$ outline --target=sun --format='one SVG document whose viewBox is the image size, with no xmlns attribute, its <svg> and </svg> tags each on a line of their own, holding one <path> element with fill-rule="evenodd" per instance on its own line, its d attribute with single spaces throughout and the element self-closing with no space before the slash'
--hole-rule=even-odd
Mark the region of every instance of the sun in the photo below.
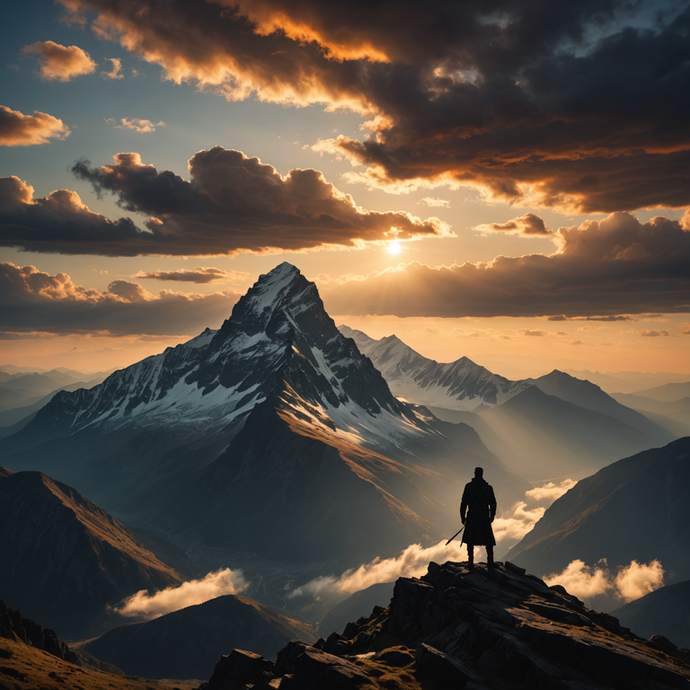
<svg viewBox="0 0 690 690">
<path fill-rule="evenodd" d="M 387 250 L 390 254 L 396 255 L 400 253 L 402 248 L 401 247 L 400 243 L 397 241 L 393 241 L 388 245 Z"/>
</svg>

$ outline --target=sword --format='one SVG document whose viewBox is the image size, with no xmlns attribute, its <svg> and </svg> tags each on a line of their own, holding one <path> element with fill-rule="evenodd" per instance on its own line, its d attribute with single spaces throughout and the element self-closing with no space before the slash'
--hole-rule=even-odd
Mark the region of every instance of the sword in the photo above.
<svg viewBox="0 0 690 690">
<path fill-rule="evenodd" d="M 465 526 L 464 524 L 459 531 L 455 534 L 446 542 L 446 546 L 454 539 L 464 530 Z"/>
</svg>

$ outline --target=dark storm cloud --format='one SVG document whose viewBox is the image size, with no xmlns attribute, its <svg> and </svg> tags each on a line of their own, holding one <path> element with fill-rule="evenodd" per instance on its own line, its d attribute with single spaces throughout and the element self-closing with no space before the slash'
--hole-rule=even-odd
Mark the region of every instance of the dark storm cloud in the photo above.
<svg viewBox="0 0 690 690">
<path fill-rule="evenodd" d="M 126 210 L 152 216 L 140 230 L 129 217 L 114 221 L 90 211 L 75 192 L 61 190 L 53 192 L 45 199 L 33 199 L 33 188 L 15 177 L 0 178 L 0 245 L 18 247 L 27 251 L 113 256 L 162 255 L 216 255 L 273 248 L 299 250 L 331 245 L 351 247 L 365 241 L 440 235 L 449 233 L 447 226 L 435 218 L 422 220 L 403 212 L 370 212 L 357 206 L 349 195 L 342 194 L 317 171 L 293 169 L 283 178 L 274 168 L 240 152 L 215 147 L 198 153 L 189 160 L 190 182 L 170 171 L 159 172 L 154 166 L 143 164 L 138 153 L 117 153 L 114 164 L 93 168 L 85 161 L 77 162 L 72 169 L 77 176 L 90 181 L 98 193 L 111 192 L 119 196 L 119 205 Z"/>
<path fill-rule="evenodd" d="M 206 327 L 217 328 L 228 317 L 239 295 L 230 292 L 216 293 L 209 295 L 193 295 L 163 290 L 156 295 L 149 293 L 136 283 L 123 280 L 113 281 L 106 291 L 89 289 L 74 283 L 69 275 L 62 273 L 50 275 L 32 266 L 20 267 L 8 261 L 0 264 L 0 331 L 9 333 L 38 331 L 64 334 L 100 332 L 111 335 L 196 335 Z"/>
<path fill-rule="evenodd" d="M 588 212 L 628 210 L 641 207 L 684 206 L 690 203 L 690 131 L 686 125 L 690 103 L 690 8 L 685 2 L 629 3 L 625 0 L 581 0 L 562 4 L 537 0 L 471 0 L 464 2 L 321 3 L 316 0 L 243 0 L 239 2 L 171 3 L 110 0 L 60 0 L 82 19 L 96 15 L 93 28 L 145 59 L 162 66 L 167 79 L 192 82 L 234 100 L 256 95 L 265 100 L 299 104 L 316 103 L 348 107 L 371 114 L 371 135 L 363 141 L 342 137 L 319 143 L 319 149 L 341 153 L 368 168 L 358 179 L 393 189 L 420 184 L 462 183 L 480 187 L 496 199 Z"/>
<path fill-rule="evenodd" d="M 659 217 L 643 224 L 629 214 L 619 213 L 599 222 L 588 221 L 579 226 L 558 229 L 556 236 L 561 245 L 559 252 L 549 256 L 534 254 L 515 258 L 499 257 L 488 263 L 455 265 L 450 267 L 432 268 L 417 262 L 358 282 L 350 282 L 323 292 L 326 308 L 333 314 L 392 314 L 397 316 L 478 317 L 503 316 L 551 316 L 559 320 L 574 317 L 604 317 L 655 312 L 682 313 L 690 310 L 690 233 L 682 228 L 679 222 Z"/>
</svg>

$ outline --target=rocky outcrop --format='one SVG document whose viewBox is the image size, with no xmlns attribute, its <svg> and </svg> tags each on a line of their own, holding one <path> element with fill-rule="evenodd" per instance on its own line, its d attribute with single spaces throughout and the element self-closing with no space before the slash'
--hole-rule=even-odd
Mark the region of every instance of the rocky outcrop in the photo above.
<svg viewBox="0 0 690 690">
<path fill-rule="evenodd" d="M 253 653 L 236 650 L 219 662 L 212 677 L 200 690 L 238 690 L 246 688 L 279 688 L 283 690 L 350 690 L 356 688 L 465 688 L 469 690 L 517 688 L 661 690 L 665 688 L 690 688 L 690 650 L 681 650 L 664 638 L 642 639 L 620 625 L 614 617 L 590 610 L 560 586 L 552 587 L 509 562 L 490 569 L 480 565 L 470 572 L 466 564 L 450 562 L 440 565 L 431 562 L 426 576 L 398 579 L 392 601 L 388 608 L 375 607 L 371 615 L 347 626 L 342 634 L 334 633 L 312 645 L 295 639 L 280 652 L 275 664 Z"/>
<path fill-rule="evenodd" d="M 12 609 L 0 600 L 0 637 L 16 641 L 20 641 L 32 647 L 46 652 L 63 660 L 79 664 L 78 657 L 60 638 L 53 630 L 45 629 L 35 621 L 24 618 L 20 612 Z"/>
</svg>

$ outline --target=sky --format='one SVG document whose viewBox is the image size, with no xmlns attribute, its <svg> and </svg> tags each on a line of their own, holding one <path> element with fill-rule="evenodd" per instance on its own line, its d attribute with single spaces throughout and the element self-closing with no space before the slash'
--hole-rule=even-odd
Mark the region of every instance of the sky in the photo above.
<svg viewBox="0 0 690 690">
<path fill-rule="evenodd" d="M 34 0 L 5 7 L 0 37 L 0 365 L 99 371 L 122 367 L 223 324 L 237 299 L 264 273 L 286 260 L 316 283 L 330 316 L 377 339 L 394 333 L 421 354 L 445 363 L 464 356 L 513 379 L 560 369 L 690 373 L 690 3 L 674 1 L 582 0 L 569 3 L 493 0 L 454 2 L 318 2 L 314 0 L 56 0 Z"/>
</svg>

